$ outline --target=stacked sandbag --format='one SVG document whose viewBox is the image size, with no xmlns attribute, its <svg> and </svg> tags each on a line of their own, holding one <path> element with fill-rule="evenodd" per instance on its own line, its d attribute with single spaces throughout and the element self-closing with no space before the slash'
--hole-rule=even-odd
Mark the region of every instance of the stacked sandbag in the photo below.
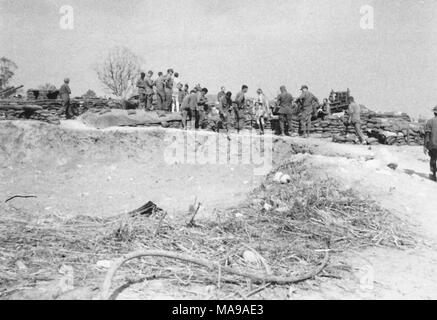
<svg viewBox="0 0 437 320">
<path fill-rule="evenodd" d="M 390 145 L 422 145 L 424 137 L 424 128 L 422 124 L 411 122 L 411 118 L 405 113 L 388 112 L 380 113 L 374 112 L 366 109 L 361 115 L 361 128 L 364 134 L 369 137 L 368 141 L 372 144 L 378 143 Z M 345 137 L 349 134 L 355 134 L 355 128 L 351 125 L 347 125 L 346 117 L 343 113 L 325 117 L 325 120 L 319 119 L 312 121 L 312 132 L 320 135 L 324 138 L 335 137 L 336 142 L 349 142 L 350 139 Z"/>
<path fill-rule="evenodd" d="M 10 99 L 6 100 L 0 100 L 0 120 L 22 120 L 20 119 L 37 120 L 59 125 L 61 119 L 65 119 L 65 111 L 62 105 L 62 101 L 58 99 L 49 99 L 17 100 Z M 117 100 L 96 98 L 94 99 L 72 99 L 70 103 L 72 104 L 76 114 L 80 115 L 88 111 L 101 112 L 104 110 L 117 109 L 125 109 L 127 102 Z M 32 91 L 28 91 L 28 95 L 30 95 Z"/>
</svg>

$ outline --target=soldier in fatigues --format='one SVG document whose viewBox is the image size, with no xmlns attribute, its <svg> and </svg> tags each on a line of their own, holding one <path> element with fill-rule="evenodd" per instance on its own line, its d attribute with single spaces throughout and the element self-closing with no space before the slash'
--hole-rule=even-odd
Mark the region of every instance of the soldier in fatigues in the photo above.
<svg viewBox="0 0 437 320">
<path fill-rule="evenodd" d="M 165 86 L 164 77 L 161 71 L 158 74 L 158 78 L 155 81 L 156 92 L 157 100 L 157 109 L 159 110 L 163 110 L 165 105 Z"/>
<path fill-rule="evenodd" d="M 72 119 L 74 116 L 74 112 L 72 106 L 70 102 L 70 97 L 71 91 L 69 86 L 69 82 L 70 82 L 69 78 L 65 78 L 67 79 L 64 79 L 64 83 L 61 87 L 59 91 L 62 101 L 62 105 L 65 111 L 66 117 L 68 119 Z"/>
<path fill-rule="evenodd" d="M 301 112 L 300 117 L 303 134 L 305 138 L 309 137 L 309 132 L 311 128 L 311 119 L 313 112 L 315 102 L 318 104 L 318 100 L 312 93 L 308 91 L 308 86 L 304 85 L 301 88 L 302 94 L 297 100 L 301 106 Z"/>
<path fill-rule="evenodd" d="M 151 71 L 149 71 L 147 76 L 145 79 L 145 85 L 146 105 L 146 110 L 152 110 L 153 108 L 153 101 L 154 89 L 153 91 L 154 81 L 152 80 L 153 72 Z"/>
<path fill-rule="evenodd" d="M 189 118 L 189 120 L 191 124 L 192 116 L 194 111 L 197 107 L 197 98 L 196 91 L 192 90 L 189 95 L 185 95 L 182 101 L 180 108 L 182 110 L 180 110 L 182 118 L 182 124 L 184 129 L 188 128 L 187 122 Z"/>
<path fill-rule="evenodd" d="M 293 99 L 292 95 L 288 92 L 285 86 L 281 86 L 280 89 L 280 93 L 277 98 L 277 102 L 279 106 L 278 114 L 279 114 L 280 133 L 282 137 L 283 136 L 287 134 L 285 127 L 285 123 L 288 123 L 288 129 L 290 130 L 292 128 L 291 119 L 292 121 L 293 107 Z"/>
<path fill-rule="evenodd" d="M 229 128 L 231 124 L 232 103 L 232 94 L 231 92 L 227 92 L 224 96 L 221 97 L 219 103 L 218 108 L 221 121 L 223 127 L 226 131 L 229 140 Z"/>
<path fill-rule="evenodd" d="M 258 89 L 257 92 L 257 97 L 255 98 L 254 105 L 254 112 L 257 123 L 259 127 L 260 136 L 264 134 L 265 119 L 267 119 L 269 115 L 269 104 L 262 90 L 263 89 Z"/>
<path fill-rule="evenodd" d="M 246 104 L 245 94 L 246 94 L 248 90 L 248 86 L 244 85 L 243 84 L 241 91 L 237 93 L 235 100 L 236 107 L 234 109 L 235 118 L 237 130 L 238 133 L 242 128 L 244 124 L 244 119 L 242 119 L 242 116 L 243 110 Z"/>
<path fill-rule="evenodd" d="M 173 96 L 173 91 L 174 81 L 173 76 L 174 72 L 173 69 L 167 69 L 167 74 L 164 78 L 165 86 L 165 91 L 164 89 L 165 95 L 165 105 L 164 109 L 167 111 L 171 112 L 172 110 Z"/>
<path fill-rule="evenodd" d="M 139 78 L 136 85 L 138 89 L 139 99 L 139 105 L 140 109 L 144 109 L 146 105 L 146 89 L 145 76 L 146 76 L 144 72 L 141 72 L 140 80 Z"/>
<path fill-rule="evenodd" d="M 360 106 L 356 103 L 355 102 L 353 97 L 349 98 L 350 103 L 348 108 L 349 124 L 351 124 L 354 128 L 357 135 L 359 139 L 362 144 L 367 144 L 367 141 L 362 131 L 361 126 L 361 120 L 360 116 L 361 114 L 361 110 Z"/>
<path fill-rule="evenodd" d="M 195 124 L 195 128 L 198 129 L 203 127 L 204 120 L 206 119 L 206 114 L 208 106 L 208 100 L 206 96 L 207 92 L 208 94 L 208 89 L 206 88 L 202 88 L 200 92 L 200 95 L 198 99 L 198 105 L 197 110 L 195 114 L 196 123 Z"/>
<path fill-rule="evenodd" d="M 434 114 L 434 118 L 427 121 L 425 128 L 425 137 L 424 152 L 429 154 L 430 158 L 430 167 L 431 173 L 430 177 L 433 181 L 437 181 L 437 123 L 437 105 L 433 110 Z"/>
</svg>

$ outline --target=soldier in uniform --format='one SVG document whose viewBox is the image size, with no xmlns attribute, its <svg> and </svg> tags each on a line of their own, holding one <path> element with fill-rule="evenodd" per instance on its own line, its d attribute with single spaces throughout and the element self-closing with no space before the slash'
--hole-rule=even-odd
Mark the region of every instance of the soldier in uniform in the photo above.
<svg viewBox="0 0 437 320">
<path fill-rule="evenodd" d="M 227 92 L 224 96 L 222 96 L 219 102 L 218 109 L 223 128 L 226 130 L 228 138 L 229 140 L 229 128 L 231 124 L 232 103 L 232 94 L 231 92 Z"/>
<path fill-rule="evenodd" d="M 248 86 L 247 85 L 243 85 L 241 91 L 237 93 L 235 100 L 236 108 L 234 108 L 235 119 L 236 123 L 237 131 L 238 133 L 243 126 L 244 119 L 242 119 L 242 112 L 246 104 L 245 94 L 246 94 L 248 90 Z"/>
<path fill-rule="evenodd" d="M 255 98 L 254 105 L 254 112 L 257 124 L 258 124 L 260 132 L 260 136 L 264 134 L 265 119 L 268 117 L 269 113 L 269 104 L 262 90 L 263 89 L 258 89 L 257 92 L 257 97 Z"/>
<path fill-rule="evenodd" d="M 348 109 L 348 117 L 349 115 L 348 123 L 352 125 L 354 128 L 357 135 L 359 139 L 362 144 L 367 144 L 367 141 L 362 131 L 361 126 L 361 119 L 360 115 L 361 113 L 361 109 L 359 105 L 354 101 L 354 97 L 350 97 L 349 99 L 350 103 Z"/>
<path fill-rule="evenodd" d="M 70 79 L 65 77 L 64 82 L 59 91 L 62 101 L 62 105 L 65 111 L 66 117 L 68 119 L 72 119 L 74 116 L 74 111 L 70 102 L 70 97 L 71 91 L 69 85 Z"/>
<path fill-rule="evenodd" d="M 138 78 L 136 85 L 138 89 L 139 99 L 139 107 L 142 109 L 144 109 L 146 105 L 146 84 L 145 77 L 147 75 L 143 72 L 141 72 L 141 75 L 139 80 Z"/>
<path fill-rule="evenodd" d="M 220 103 L 221 98 L 226 95 L 226 91 L 224 90 L 226 90 L 224 86 L 220 88 L 222 89 L 221 90 L 217 95 L 217 99 Z"/>
<path fill-rule="evenodd" d="M 152 79 L 153 73 L 152 71 L 148 71 L 148 73 L 145 79 L 145 85 L 146 105 L 146 110 L 152 110 L 153 108 L 153 101 L 154 89 L 153 91 L 154 82 Z"/>
<path fill-rule="evenodd" d="M 427 121 L 425 128 L 425 135 L 424 152 L 430 156 L 430 167 L 431 173 L 430 177 L 433 181 L 437 181 L 437 175 L 436 177 L 437 171 L 437 106 L 433 108 L 434 117 Z"/>
<path fill-rule="evenodd" d="M 158 74 L 158 78 L 155 81 L 156 92 L 157 100 L 157 109 L 159 110 L 163 110 L 165 106 L 165 87 L 164 77 L 161 71 Z"/>
<path fill-rule="evenodd" d="M 183 98 L 180 109 L 181 109 L 182 120 L 183 128 L 186 129 L 188 128 L 187 122 L 189 118 L 190 124 L 192 120 L 192 116 L 197 107 L 197 95 L 195 90 L 192 90 L 190 93 Z"/>
<path fill-rule="evenodd" d="M 197 129 L 202 128 L 208 106 L 208 100 L 206 96 L 207 92 L 208 94 L 208 89 L 206 88 L 202 88 L 200 92 L 200 95 L 198 101 L 198 105 L 197 110 L 195 114 L 195 120 L 196 120 L 195 124 L 195 128 Z"/>
<path fill-rule="evenodd" d="M 173 69 L 167 69 L 167 74 L 164 78 L 165 86 L 165 110 L 169 111 L 170 112 L 172 111 L 173 97 L 173 91 L 174 81 L 173 76 L 174 72 Z"/>
<path fill-rule="evenodd" d="M 309 132 L 311 128 L 311 119 L 313 112 L 314 104 L 317 103 L 318 105 L 318 99 L 312 93 L 308 91 L 308 86 L 304 85 L 301 88 L 302 93 L 297 101 L 301 106 L 301 115 L 300 113 L 302 131 L 305 138 L 309 137 Z"/>
<path fill-rule="evenodd" d="M 288 124 L 289 131 L 291 129 L 292 125 L 291 123 L 293 111 L 293 99 L 292 95 L 288 92 L 285 86 L 284 85 L 280 87 L 280 93 L 277 98 L 277 101 L 279 108 L 278 112 L 279 116 L 280 131 L 281 136 L 283 136 L 287 133 L 285 127 L 285 123 L 289 123 Z"/>
</svg>

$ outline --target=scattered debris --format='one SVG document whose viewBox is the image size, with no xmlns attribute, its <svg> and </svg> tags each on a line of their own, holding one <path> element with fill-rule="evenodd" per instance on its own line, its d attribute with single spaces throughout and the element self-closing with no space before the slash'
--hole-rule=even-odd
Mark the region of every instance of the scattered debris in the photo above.
<svg viewBox="0 0 437 320">
<path fill-rule="evenodd" d="M 386 166 L 393 170 L 396 170 L 398 168 L 398 164 L 396 163 L 391 163 Z"/>
<path fill-rule="evenodd" d="M 162 212 L 164 210 L 160 208 L 157 205 L 151 201 L 148 201 L 146 204 L 139 208 L 128 213 L 130 216 L 134 216 L 139 215 L 146 216 L 148 217 L 158 212 Z"/>
</svg>

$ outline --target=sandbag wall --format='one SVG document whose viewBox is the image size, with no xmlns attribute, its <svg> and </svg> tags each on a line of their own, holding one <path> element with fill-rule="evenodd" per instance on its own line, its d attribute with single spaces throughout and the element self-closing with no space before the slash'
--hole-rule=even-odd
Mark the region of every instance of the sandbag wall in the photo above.
<svg viewBox="0 0 437 320">
<path fill-rule="evenodd" d="M 61 119 L 65 119 L 65 111 L 62 105 L 62 101 L 57 99 L 42 99 L 38 100 L 0 100 L 0 120 L 15 120 L 24 119 L 37 120 L 59 125 Z M 77 115 L 79 115 L 89 110 L 99 112 L 106 109 L 117 108 L 123 108 L 123 102 L 114 100 L 100 99 L 72 99 L 71 102 Z"/>
<path fill-rule="evenodd" d="M 369 112 L 362 113 L 361 118 L 361 127 L 364 134 L 368 136 L 370 141 L 390 145 L 423 145 L 424 137 L 424 125 L 412 122 L 409 116 L 404 113 L 395 113 L 391 112 L 383 113 Z M 345 116 L 328 116 L 325 120 L 319 119 L 313 122 L 313 132 L 321 134 L 324 137 L 333 137 L 335 142 L 350 142 L 354 140 L 355 131 L 352 126 L 346 126 Z"/>
</svg>

